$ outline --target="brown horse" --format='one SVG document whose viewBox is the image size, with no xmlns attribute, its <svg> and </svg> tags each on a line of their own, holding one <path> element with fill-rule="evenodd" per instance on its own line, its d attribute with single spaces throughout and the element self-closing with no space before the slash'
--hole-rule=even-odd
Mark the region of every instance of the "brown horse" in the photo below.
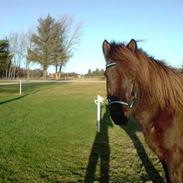
<svg viewBox="0 0 183 183">
<path fill-rule="evenodd" d="M 137 47 L 137 43 L 133 38 L 127 45 L 123 44 L 118 44 L 114 42 L 110 43 L 105 40 L 103 43 L 103 51 L 106 62 L 106 69 L 105 74 L 107 81 L 107 95 L 109 103 L 111 117 L 116 124 L 120 125 L 128 122 L 128 120 L 131 115 L 139 122 L 142 127 L 145 138 L 151 149 L 156 153 L 163 165 L 168 183 L 183 183 L 183 79 L 179 71 L 166 65 L 160 61 L 148 56 L 145 52 Z"/>
</svg>

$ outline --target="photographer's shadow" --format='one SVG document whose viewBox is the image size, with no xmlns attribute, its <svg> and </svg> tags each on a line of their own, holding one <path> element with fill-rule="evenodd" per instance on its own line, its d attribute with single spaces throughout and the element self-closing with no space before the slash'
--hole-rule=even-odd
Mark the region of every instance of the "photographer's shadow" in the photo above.
<svg viewBox="0 0 183 183">
<path fill-rule="evenodd" d="M 108 183 L 109 181 L 109 169 L 110 155 L 109 138 L 108 133 L 108 129 L 109 125 L 111 127 L 113 126 L 111 122 L 107 108 L 106 106 L 106 110 L 101 120 L 100 125 L 100 132 L 97 132 L 94 141 L 89 158 L 88 164 L 85 177 L 85 183 L 92 183 L 97 180 L 102 183 Z M 95 175 L 96 171 L 97 163 L 99 159 L 100 161 L 100 177 L 97 179 Z"/>
</svg>

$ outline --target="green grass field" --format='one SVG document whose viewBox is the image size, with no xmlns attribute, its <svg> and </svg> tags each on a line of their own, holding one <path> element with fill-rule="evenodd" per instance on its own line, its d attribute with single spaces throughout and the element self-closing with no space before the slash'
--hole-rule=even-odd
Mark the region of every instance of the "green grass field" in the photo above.
<svg viewBox="0 0 183 183">
<path fill-rule="evenodd" d="M 140 129 L 135 122 L 130 122 L 128 126 L 119 128 L 111 122 L 105 106 L 103 106 L 103 110 L 101 124 L 101 133 L 96 133 L 96 107 L 94 100 L 97 94 L 105 96 L 105 84 L 99 83 L 71 83 L 67 84 L 57 83 L 46 83 L 40 84 L 27 84 L 23 86 L 23 94 L 21 98 L 18 94 L 18 85 L 4 86 L 0 86 L 0 182 L 4 183 L 8 182 L 17 183 L 41 183 L 45 182 L 56 183 L 91 183 L 95 182 L 110 183 L 144 183 L 151 180 L 155 183 L 164 183 L 164 176 L 162 168 L 156 156 L 150 151 L 145 143 Z"/>
</svg>

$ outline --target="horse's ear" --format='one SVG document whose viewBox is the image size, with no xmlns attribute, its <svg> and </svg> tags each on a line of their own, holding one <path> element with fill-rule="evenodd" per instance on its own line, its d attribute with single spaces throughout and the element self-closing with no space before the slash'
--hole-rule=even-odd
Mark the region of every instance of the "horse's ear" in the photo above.
<svg viewBox="0 0 183 183">
<path fill-rule="evenodd" d="M 135 52 L 137 48 L 137 44 L 135 40 L 134 39 L 130 39 L 132 40 L 128 43 L 127 48 L 129 49 L 134 53 Z"/>
<path fill-rule="evenodd" d="M 103 46 L 103 52 L 105 57 L 107 57 L 107 56 L 110 51 L 111 47 L 110 43 L 106 40 L 104 40 L 103 44 L 102 48 Z"/>
</svg>

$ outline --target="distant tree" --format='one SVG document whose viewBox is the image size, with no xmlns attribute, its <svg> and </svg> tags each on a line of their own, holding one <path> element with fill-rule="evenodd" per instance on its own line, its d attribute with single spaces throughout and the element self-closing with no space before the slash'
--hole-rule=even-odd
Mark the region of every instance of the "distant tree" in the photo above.
<svg viewBox="0 0 183 183">
<path fill-rule="evenodd" d="M 10 33 L 8 37 L 9 45 L 10 54 L 12 55 L 12 63 L 9 70 L 8 77 L 10 79 L 14 79 L 15 77 L 19 77 L 19 73 L 21 66 L 25 65 L 26 61 L 27 48 L 28 42 L 28 38 L 27 33 L 22 32 L 20 33 L 16 32 L 14 33 Z"/>
<path fill-rule="evenodd" d="M 88 76 L 103 76 L 104 72 L 104 70 L 102 69 L 95 68 L 97 69 L 93 71 L 90 70 L 92 69 L 89 69 L 87 74 L 85 75 Z"/>
<path fill-rule="evenodd" d="M 34 69 L 36 70 L 29 70 L 30 78 L 33 78 L 38 79 L 42 77 L 43 73 L 43 71 L 39 69 Z"/>
<path fill-rule="evenodd" d="M 87 75 L 90 76 L 92 75 L 92 73 L 91 69 L 89 69 Z"/>
<path fill-rule="evenodd" d="M 79 24 L 75 27 L 73 27 L 73 23 L 72 19 L 68 16 L 64 16 L 59 22 L 58 20 L 58 24 L 60 24 L 60 33 L 61 49 L 60 56 L 57 61 L 59 69 L 59 74 L 61 74 L 63 66 L 65 66 L 69 60 L 73 55 L 73 51 L 79 43 L 80 42 L 81 30 L 81 24 Z"/>
<path fill-rule="evenodd" d="M 9 44 L 8 40 L 0 40 L 0 77 L 3 78 L 7 78 L 8 70 L 10 66 L 11 61 L 9 49 Z"/>
<path fill-rule="evenodd" d="M 74 46 L 78 43 L 80 32 L 80 26 L 76 27 L 71 35 L 69 27 L 71 26 L 71 22 L 68 16 L 63 17 L 62 19 L 57 21 L 49 15 L 45 18 L 46 19 L 40 18 L 38 20 L 39 24 L 37 27 L 37 32 L 32 34 L 31 38 L 32 46 L 28 48 L 28 54 L 27 59 L 30 61 L 39 63 L 42 67 L 44 75 L 44 78 L 46 78 L 47 72 L 49 65 L 54 65 L 55 67 L 55 72 L 61 73 L 62 68 L 67 62 L 72 55 L 72 53 Z"/>
<path fill-rule="evenodd" d="M 33 45 L 31 41 L 32 33 L 32 32 L 30 29 L 27 33 L 27 53 L 29 48 L 31 50 Z M 26 55 L 26 63 L 25 64 L 27 72 L 27 79 L 30 79 L 30 68 L 31 60 L 29 60 L 28 56 L 28 52 Z"/>
<path fill-rule="evenodd" d="M 51 54 L 50 61 L 50 65 L 54 65 L 55 67 L 56 78 L 60 79 L 61 72 L 59 72 L 59 68 L 61 64 L 62 65 L 64 61 L 63 61 L 65 58 L 64 48 L 63 41 L 64 28 L 60 22 L 55 22 L 55 25 L 53 26 L 51 42 L 52 45 L 50 49 Z"/>
<path fill-rule="evenodd" d="M 52 46 L 52 32 L 53 28 L 55 25 L 55 19 L 53 19 L 49 14 L 45 19 L 41 18 L 38 19 L 39 24 L 37 27 L 37 32 L 32 34 L 31 38 L 32 46 L 28 48 L 28 52 L 27 59 L 33 62 L 37 62 L 38 63 L 42 66 L 44 78 L 46 79 L 48 66 L 51 64 L 50 62 Z"/>
</svg>

